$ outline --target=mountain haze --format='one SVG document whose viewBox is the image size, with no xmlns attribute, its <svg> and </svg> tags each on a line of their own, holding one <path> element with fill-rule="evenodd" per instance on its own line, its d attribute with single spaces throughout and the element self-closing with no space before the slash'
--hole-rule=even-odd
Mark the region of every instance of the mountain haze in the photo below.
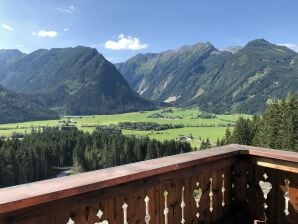
<svg viewBox="0 0 298 224">
<path fill-rule="evenodd" d="M 228 112 L 237 112 L 254 113 L 263 111 L 269 99 L 284 97 L 290 91 L 298 94 L 298 54 L 295 52 L 285 47 L 272 44 L 262 39 L 258 39 L 250 42 L 242 48 L 234 48 L 231 50 L 218 50 L 210 43 L 200 43 L 175 50 L 171 50 L 156 54 L 140 54 L 128 60 L 124 63 L 120 63 L 116 65 L 117 67 L 127 80 L 132 88 L 146 98 L 168 102 L 178 106 L 191 106 L 195 105 L 199 106 L 205 110 L 221 113 Z"/>
<path fill-rule="evenodd" d="M 12 49 L 0 49 L 0 66 L 1 64 L 0 70 L 5 68 L 5 67 L 11 63 L 12 63 L 21 57 L 26 55 L 18 50 Z"/>
<path fill-rule="evenodd" d="M 48 50 L 42 49 L 33 52 L 22 57 L 0 70 L 0 83 L 7 88 L 25 96 L 29 99 L 43 106 L 54 109 L 62 113 L 76 115 L 101 114 L 125 112 L 155 108 L 155 104 L 148 100 L 141 98 L 138 94 L 131 90 L 126 81 L 115 67 L 94 49 L 81 46 L 73 48 L 60 48 Z"/>
</svg>

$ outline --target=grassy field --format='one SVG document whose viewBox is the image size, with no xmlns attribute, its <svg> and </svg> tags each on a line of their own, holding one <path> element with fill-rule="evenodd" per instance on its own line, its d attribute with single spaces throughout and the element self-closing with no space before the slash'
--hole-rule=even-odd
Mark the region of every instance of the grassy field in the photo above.
<svg viewBox="0 0 298 224">
<path fill-rule="evenodd" d="M 190 142 L 192 146 L 196 147 L 200 147 L 201 139 L 204 139 L 209 138 L 211 142 L 215 143 L 217 139 L 218 138 L 222 138 L 225 132 L 226 127 L 187 127 L 185 128 L 175 129 L 171 129 L 160 131 L 141 131 L 127 130 L 123 130 L 124 135 L 125 134 L 134 135 L 147 135 L 151 138 L 153 138 L 159 140 L 175 139 L 178 135 L 182 135 L 189 136 L 191 133 L 194 139 Z"/>
<path fill-rule="evenodd" d="M 217 138 L 222 138 L 225 132 L 226 126 L 233 126 L 236 120 L 241 116 L 247 117 L 250 115 L 241 115 L 237 114 L 229 115 L 217 115 L 210 119 L 205 119 L 200 117 L 201 113 L 198 109 L 186 109 L 173 108 L 169 109 L 164 109 L 153 111 L 138 112 L 132 113 L 109 115 L 79 116 L 64 117 L 60 120 L 38 121 L 9 124 L 0 124 L 0 136 L 8 137 L 15 133 L 30 133 L 33 128 L 37 128 L 43 126 L 57 126 L 59 121 L 70 119 L 71 121 L 76 123 L 77 127 L 81 130 L 90 132 L 94 131 L 96 125 L 103 125 L 116 124 L 120 122 L 155 122 L 161 124 L 183 124 L 185 128 L 162 130 L 164 131 L 147 131 L 123 130 L 123 133 L 129 135 L 140 135 L 144 136 L 147 135 L 151 138 L 157 139 L 159 140 L 174 139 L 179 135 L 189 136 L 191 133 L 194 138 L 191 142 L 191 146 L 199 146 L 201 141 L 199 140 L 208 138 L 213 142 L 215 142 Z"/>
</svg>

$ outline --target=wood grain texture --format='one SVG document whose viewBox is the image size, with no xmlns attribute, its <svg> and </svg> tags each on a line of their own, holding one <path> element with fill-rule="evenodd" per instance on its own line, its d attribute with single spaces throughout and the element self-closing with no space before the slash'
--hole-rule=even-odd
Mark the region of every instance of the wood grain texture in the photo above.
<svg viewBox="0 0 298 224">
<path fill-rule="evenodd" d="M 271 223 L 297 223 L 298 217 L 298 189 L 297 182 L 298 178 L 296 170 L 298 162 L 298 153 L 289 152 L 239 145 L 231 145 L 212 149 L 172 156 L 95 171 L 7 188 L 0 189 L 0 224 L 5 223 L 27 224 L 32 223 L 42 223 L 65 224 L 70 216 L 78 224 L 84 223 L 88 224 L 106 220 L 115 224 L 123 223 L 123 213 L 122 206 L 125 201 L 128 205 L 128 223 L 144 223 L 145 211 L 144 199 L 146 195 L 150 198 L 150 207 L 151 223 L 164 223 L 164 200 L 163 191 L 168 190 L 169 223 L 181 223 L 181 201 L 182 187 L 185 187 L 185 223 L 225 223 L 229 223 L 228 220 L 244 223 L 250 223 L 255 219 L 264 220 L 264 199 L 258 183 L 263 177 L 264 171 L 269 175 L 268 179 L 274 187 L 268 196 L 267 202 L 269 207 L 266 211 L 266 215 Z M 285 216 L 283 212 L 284 206 L 284 178 L 290 179 L 290 192 L 291 201 L 289 206 L 290 216 Z M 199 211 L 200 215 L 199 219 L 195 217 L 196 210 L 193 192 L 198 181 L 203 191 Z M 225 177 L 225 207 L 221 207 L 222 197 L 221 189 L 223 173 Z M 210 178 L 212 178 L 213 202 L 213 212 L 209 212 L 210 202 Z M 99 208 L 104 212 L 101 221 L 95 216 Z M 234 181 L 235 187 L 231 188 Z"/>
</svg>

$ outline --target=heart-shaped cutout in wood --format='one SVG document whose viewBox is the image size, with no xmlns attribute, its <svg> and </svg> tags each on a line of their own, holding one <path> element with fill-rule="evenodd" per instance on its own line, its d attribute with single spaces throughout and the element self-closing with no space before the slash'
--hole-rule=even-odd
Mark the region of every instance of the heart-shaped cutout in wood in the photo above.
<svg viewBox="0 0 298 224">
<path fill-rule="evenodd" d="M 259 185 L 263 193 L 265 199 L 267 199 L 267 197 L 270 192 L 272 188 L 272 184 L 270 182 L 260 181 L 259 180 Z"/>
</svg>

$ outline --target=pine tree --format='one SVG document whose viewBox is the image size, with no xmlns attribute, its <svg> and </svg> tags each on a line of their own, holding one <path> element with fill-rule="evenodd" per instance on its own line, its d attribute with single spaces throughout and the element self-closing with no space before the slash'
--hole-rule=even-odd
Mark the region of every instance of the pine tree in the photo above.
<svg viewBox="0 0 298 224">
<path fill-rule="evenodd" d="M 206 144 L 203 138 L 201 141 L 200 148 L 200 150 L 206 149 Z"/>
<path fill-rule="evenodd" d="M 205 143 L 206 150 L 207 149 L 212 147 L 212 146 L 208 137 L 207 138 L 207 139 Z"/>
<path fill-rule="evenodd" d="M 232 134 L 229 128 L 227 128 L 225 134 L 224 144 L 231 144 L 232 142 Z"/>
<path fill-rule="evenodd" d="M 218 139 L 217 137 L 216 146 L 221 146 L 221 143 L 219 137 Z"/>
<path fill-rule="evenodd" d="M 155 140 L 151 140 L 147 137 L 137 138 L 139 137 L 125 136 L 120 133 L 102 132 L 95 132 L 91 134 L 80 132 L 69 132 L 55 130 L 51 131 L 37 132 L 25 136 L 21 142 L 17 139 L 0 140 L 0 187 L 40 180 L 54 176 L 53 167 L 72 166 L 75 172 L 80 172 L 109 167 L 116 165 L 139 161 L 146 159 L 157 158 L 163 156 L 191 151 L 190 143 L 184 142 L 177 143 L 174 140 L 162 142 Z"/>
<path fill-rule="evenodd" d="M 234 131 L 232 136 L 233 142 L 244 145 L 251 145 L 254 137 L 255 131 L 254 125 L 252 121 L 249 119 L 245 119 L 241 117 L 240 117 L 236 123 L 234 129 Z"/>
</svg>

